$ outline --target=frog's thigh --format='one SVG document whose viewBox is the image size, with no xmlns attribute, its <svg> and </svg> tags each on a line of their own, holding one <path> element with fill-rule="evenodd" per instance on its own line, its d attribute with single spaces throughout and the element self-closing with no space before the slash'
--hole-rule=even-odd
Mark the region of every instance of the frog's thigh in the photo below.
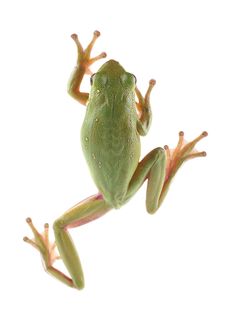
<svg viewBox="0 0 235 314">
<path fill-rule="evenodd" d="M 156 148 L 149 153 L 142 159 L 138 165 L 136 170 L 130 182 L 127 193 L 126 200 L 133 196 L 136 192 L 141 186 L 146 179 L 148 179 L 146 197 L 146 208 L 149 213 L 153 213 L 157 210 L 159 198 L 161 193 L 165 178 L 166 161 L 166 157 L 165 150 L 161 148 Z"/>
<path fill-rule="evenodd" d="M 84 285 L 84 280 L 83 273 L 79 257 L 76 250 L 73 242 L 69 234 L 67 229 L 79 226 L 91 221 L 100 217 L 106 213 L 110 210 L 110 206 L 104 200 L 101 194 L 96 195 L 92 196 L 81 202 L 76 205 L 55 221 L 54 225 L 54 229 L 56 244 L 60 254 L 60 256 L 72 278 L 74 284 L 78 289 L 82 289 Z"/>
</svg>

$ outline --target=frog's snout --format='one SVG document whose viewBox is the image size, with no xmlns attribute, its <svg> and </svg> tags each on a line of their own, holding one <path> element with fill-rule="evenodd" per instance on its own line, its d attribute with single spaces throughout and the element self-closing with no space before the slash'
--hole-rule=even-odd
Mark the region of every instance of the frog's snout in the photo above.
<svg viewBox="0 0 235 314">
<path fill-rule="evenodd" d="M 109 64 L 115 65 L 119 65 L 119 62 L 113 59 L 108 60 L 106 63 Z"/>
<path fill-rule="evenodd" d="M 100 69 L 101 72 L 112 73 L 118 73 L 122 72 L 121 73 L 125 72 L 124 68 L 122 67 L 118 61 L 111 59 L 109 60 L 105 63 L 103 65 Z"/>
</svg>

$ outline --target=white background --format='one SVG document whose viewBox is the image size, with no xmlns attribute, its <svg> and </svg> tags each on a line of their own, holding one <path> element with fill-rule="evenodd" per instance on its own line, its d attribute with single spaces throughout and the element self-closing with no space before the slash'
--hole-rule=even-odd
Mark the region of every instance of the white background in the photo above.
<svg viewBox="0 0 235 314">
<path fill-rule="evenodd" d="M 235 26 L 233 1 L 189 1 L 79 1 L 22 1 L 2 1 L 0 9 L 0 36 L 1 40 L 0 77 L 1 84 L 0 101 L 0 141 L 1 241 L 1 266 L 0 270 L 1 300 L 0 305 L 2 313 L 101 313 L 157 313 L 162 314 L 235 313 L 235 232 L 234 175 L 234 148 L 235 62 L 234 33 Z M 199 150 L 207 150 L 208 157 L 188 162 L 177 176 L 163 205 L 155 216 L 149 216 L 145 210 L 145 185 L 128 204 L 118 211 L 114 211 L 97 221 L 72 231 L 72 236 L 78 248 L 85 272 L 86 286 L 82 292 L 67 287 L 47 275 L 42 268 L 39 254 L 22 241 L 22 237 L 31 233 L 24 219 L 30 215 L 40 230 L 45 222 L 52 224 L 55 219 L 76 202 L 96 192 L 80 148 L 80 129 L 86 109 L 67 95 L 66 84 L 76 60 L 76 47 L 69 34 L 77 32 L 81 41 L 86 46 L 96 28 L 103 33 L 95 46 L 94 55 L 106 50 L 108 57 L 118 60 L 128 71 L 136 75 L 139 87 L 144 93 L 150 78 L 156 78 L 157 84 L 152 94 L 153 123 L 149 135 L 142 140 L 143 156 L 154 147 L 168 144 L 172 147 L 177 141 L 177 132 L 184 129 L 187 139 L 191 139 L 207 129 L 209 136 L 198 145 Z M 83 89 L 89 91 L 89 80 L 87 76 Z M 96 71 L 103 61 L 91 68 Z"/>
</svg>

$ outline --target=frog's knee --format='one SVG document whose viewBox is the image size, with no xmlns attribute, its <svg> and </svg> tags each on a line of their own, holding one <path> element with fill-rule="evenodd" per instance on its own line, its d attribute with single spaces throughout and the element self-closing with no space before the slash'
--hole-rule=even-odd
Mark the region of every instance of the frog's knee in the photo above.
<svg viewBox="0 0 235 314">
<path fill-rule="evenodd" d="M 59 231 L 60 231 L 60 230 L 65 228 L 65 224 L 63 220 L 64 219 L 59 218 L 55 220 L 53 224 L 53 226 L 54 232 Z"/>
<path fill-rule="evenodd" d="M 73 280 L 74 282 L 75 287 L 79 290 L 82 290 L 85 286 L 84 279 L 82 278 L 76 278 Z"/>
<path fill-rule="evenodd" d="M 158 161 L 162 161 L 166 159 L 166 155 L 165 150 L 161 147 L 157 147 L 159 148 L 156 148 L 152 150 L 152 154 L 153 154 L 157 162 Z"/>
</svg>

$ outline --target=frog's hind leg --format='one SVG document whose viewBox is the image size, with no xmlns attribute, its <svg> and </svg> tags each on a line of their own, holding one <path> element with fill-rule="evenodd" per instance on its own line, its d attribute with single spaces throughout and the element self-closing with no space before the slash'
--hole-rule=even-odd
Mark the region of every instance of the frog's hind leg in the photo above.
<svg viewBox="0 0 235 314">
<path fill-rule="evenodd" d="M 185 161 L 193 158 L 206 156 L 206 152 L 197 152 L 194 148 L 197 142 L 208 135 L 206 131 L 192 141 L 187 144 L 184 140 L 184 133 L 180 131 L 178 143 L 175 149 L 171 150 L 166 146 L 163 148 L 157 148 L 148 153 L 139 164 L 131 180 L 126 197 L 126 201 L 132 197 L 147 178 L 148 180 L 146 198 L 146 205 L 148 213 L 155 213 L 160 206 L 166 195 L 171 181 L 179 169 Z"/>
<path fill-rule="evenodd" d="M 147 186 L 146 199 L 146 207 L 148 212 L 151 213 L 155 212 L 157 210 L 160 197 L 161 193 L 164 183 L 166 172 L 166 154 L 164 149 L 159 147 L 154 149 L 150 152 L 140 161 L 134 174 L 130 182 L 126 196 L 126 201 L 128 201 L 136 192 L 139 189 L 146 179 L 148 180 Z"/>
<path fill-rule="evenodd" d="M 45 224 L 45 230 L 41 235 L 37 230 L 32 223 L 30 218 L 26 219 L 34 235 L 34 239 L 32 240 L 26 237 L 23 239 L 27 242 L 37 249 L 38 249 L 42 256 L 44 265 L 46 271 L 67 285 L 81 290 L 84 286 L 84 278 L 80 260 L 72 240 L 68 232 L 68 229 L 82 225 L 98 218 L 108 212 L 112 208 L 104 200 L 101 194 L 97 194 L 90 197 L 77 204 L 56 220 L 54 224 L 55 244 L 50 244 L 48 238 L 48 224 Z M 56 245 L 59 252 L 60 256 L 68 271 L 71 277 L 71 279 L 53 266 L 54 261 L 59 257 L 55 255 L 55 249 Z"/>
<path fill-rule="evenodd" d="M 54 226 L 54 230 L 57 247 L 59 251 L 61 257 L 66 267 L 72 278 L 74 284 L 76 288 L 81 289 L 84 287 L 84 281 L 82 269 L 79 257 L 76 251 L 76 249 L 70 236 L 67 229 L 82 225 L 98 218 L 102 216 L 108 212 L 112 208 L 104 200 L 101 194 L 99 194 L 91 197 L 80 203 L 76 205 L 55 221 Z"/>
</svg>

